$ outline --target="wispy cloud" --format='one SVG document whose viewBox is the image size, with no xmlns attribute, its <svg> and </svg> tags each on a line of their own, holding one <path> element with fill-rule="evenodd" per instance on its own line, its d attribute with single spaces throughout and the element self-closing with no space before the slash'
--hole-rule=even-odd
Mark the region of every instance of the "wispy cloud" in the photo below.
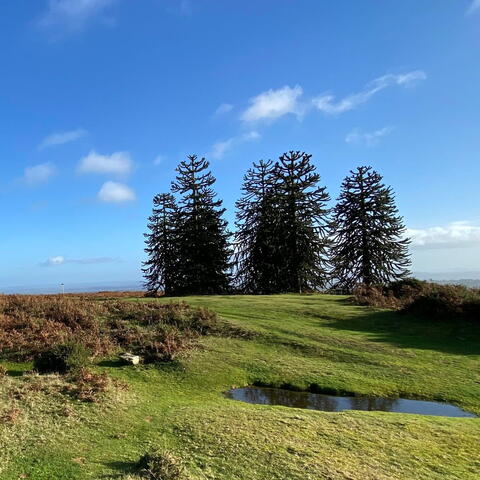
<svg viewBox="0 0 480 480">
<path fill-rule="evenodd" d="M 30 186 L 33 186 L 47 182 L 50 178 L 54 176 L 56 172 L 55 166 L 51 163 L 47 162 L 42 164 L 37 165 L 28 167 L 24 169 L 23 182 Z"/>
<path fill-rule="evenodd" d="M 224 157 L 226 153 L 230 151 L 235 147 L 243 143 L 244 143 L 260 139 L 261 135 L 255 131 L 251 131 L 239 136 L 232 137 L 228 139 L 223 141 L 219 141 L 213 144 L 210 154 L 210 156 L 216 159 L 220 159 Z"/>
<path fill-rule="evenodd" d="M 412 239 L 412 247 L 419 249 L 457 248 L 478 245 L 480 246 L 480 226 L 475 225 L 470 222 L 464 221 L 457 221 L 444 226 L 434 227 L 423 229 L 408 229 L 406 235 Z"/>
<path fill-rule="evenodd" d="M 356 108 L 370 100 L 374 95 L 390 86 L 410 87 L 427 78 L 426 74 L 420 70 L 417 70 L 396 75 L 390 74 L 379 77 L 368 83 L 364 89 L 359 92 L 351 94 L 338 101 L 332 93 L 326 93 L 310 98 L 304 98 L 302 86 L 297 85 L 293 87 L 287 86 L 274 90 L 270 89 L 250 99 L 250 104 L 241 115 L 241 120 L 246 123 L 257 122 L 261 120 L 274 120 L 289 114 L 293 115 L 300 119 L 311 110 L 315 109 L 330 115 L 337 115 Z"/>
<path fill-rule="evenodd" d="M 467 11 L 467 14 L 470 15 L 480 10 L 480 0 L 472 0 L 472 1 Z"/>
<path fill-rule="evenodd" d="M 157 166 L 161 164 L 165 161 L 166 157 L 163 155 L 157 155 L 155 159 L 153 161 L 153 165 Z"/>
<path fill-rule="evenodd" d="M 250 99 L 250 106 L 242 113 L 241 118 L 244 122 L 255 122 L 261 120 L 274 120 L 287 114 L 293 114 L 297 116 L 301 116 L 304 110 L 299 100 L 303 93 L 303 89 L 298 85 L 293 87 L 285 86 L 276 90 L 271 89 L 256 96 Z"/>
<path fill-rule="evenodd" d="M 49 258 L 45 261 L 38 265 L 46 267 L 51 267 L 60 266 L 65 264 L 69 264 L 90 265 L 97 264 L 116 263 L 120 261 L 118 258 L 106 257 L 83 258 L 77 259 L 66 258 L 63 256 L 54 256 Z"/>
<path fill-rule="evenodd" d="M 49 258 L 45 261 L 40 263 L 41 266 L 56 266 L 61 265 L 65 263 L 65 258 L 62 256 L 54 256 Z"/>
<path fill-rule="evenodd" d="M 371 82 L 361 91 L 347 96 L 340 100 L 336 100 L 335 96 L 329 93 L 323 94 L 312 99 L 313 106 L 326 114 L 337 115 L 356 108 L 370 100 L 375 94 L 391 86 L 396 85 L 406 87 L 412 86 L 418 82 L 427 79 L 426 75 L 421 69 L 398 75 L 388 74 L 377 78 Z"/>
<path fill-rule="evenodd" d="M 75 141 L 88 135 L 88 132 L 84 129 L 77 129 L 70 131 L 64 132 L 54 133 L 48 136 L 43 140 L 39 146 L 39 150 L 46 148 L 64 144 Z"/>
<path fill-rule="evenodd" d="M 349 133 L 345 138 L 345 143 L 356 144 L 364 144 L 368 146 L 373 146 L 379 143 L 380 139 L 393 131 L 395 127 L 388 126 L 371 132 L 362 132 L 360 129 L 356 129 Z"/>
<path fill-rule="evenodd" d="M 39 27 L 46 30 L 53 30 L 65 32 L 77 32 L 82 30 L 92 21 L 97 17 L 106 11 L 108 7 L 112 6 L 117 0 L 49 0 L 47 9 L 38 21 Z"/>
<path fill-rule="evenodd" d="M 227 113 L 231 111 L 234 107 L 232 104 L 227 103 L 223 103 L 216 109 L 215 114 L 216 115 L 222 115 Z"/>
<path fill-rule="evenodd" d="M 124 184 L 111 181 L 106 181 L 102 186 L 100 190 L 97 195 L 98 199 L 102 202 L 109 203 L 114 203 L 118 204 L 131 202 L 136 199 L 135 193 L 131 188 Z"/>
<path fill-rule="evenodd" d="M 98 154 L 97 152 L 92 150 L 88 155 L 82 158 L 77 168 L 77 172 L 83 174 L 88 173 L 126 175 L 131 172 L 133 165 L 129 152 L 115 152 L 109 155 Z"/>
</svg>

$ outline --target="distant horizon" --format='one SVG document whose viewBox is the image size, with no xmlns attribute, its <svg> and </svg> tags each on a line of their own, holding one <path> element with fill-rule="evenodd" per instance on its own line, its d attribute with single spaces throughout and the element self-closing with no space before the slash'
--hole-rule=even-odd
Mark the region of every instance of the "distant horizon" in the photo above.
<svg viewBox="0 0 480 480">
<path fill-rule="evenodd" d="M 64 283 L 65 293 L 82 293 L 108 291 L 144 291 L 142 279 L 136 280 L 95 282 L 80 282 L 68 284 Z M 436 273 L 416 272 L 412 272 L 412 277 L 427 281 L 442 282 L 472 282 L 480 284 L 480 272 Z M 62 293 L 62 282 L 42 285 L 22 285 L 0 286 L 0 294 L 49 294 Z"/>
</svg>

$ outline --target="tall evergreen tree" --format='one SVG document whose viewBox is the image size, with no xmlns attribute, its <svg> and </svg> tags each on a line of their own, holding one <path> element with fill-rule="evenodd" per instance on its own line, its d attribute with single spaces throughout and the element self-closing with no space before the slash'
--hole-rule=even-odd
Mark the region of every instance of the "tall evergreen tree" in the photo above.
<svg viewBox="0 0 480 480">
<path fill-rule="evenodd" d="M 405 227 L 396 207 L 393 190 L 382 183 L 382 177 L 370 167 L 360 166 L 343 180 L 341 193 L 334 211 L 332 226 L 333 245 L 331 251 L 332 277 L 337 287 L 351 288 L 360 283 L 368 285 L 379 284 L 404 278 L 409 275 L 410 260 L 408 251 L 409 239 L 404 238 Z"/>
<path fill-rule="evenodd" d="M 176 181 L 172 183 L 172 192 L 180 195 L 178 233 L 176 238 L 178 257 L 177 273 L 178 283 L 177 294 L 215 294 L 228 292 L 230 279 L 230 259 L 231 253 L 228 242 L 227 222 L 222 218 L 225 210 L 222 206 L 222 201 L 217 199 L 212 187 L 216 180 L 208 170 L 209 164 L 204 158 L 198 159 L 196 155 L 189 155 L 186 160 L 181 162 L 177 168 L 177 173 Z"/>
<path fill-rule="evenodd" d="M 149 293 L 156 293 L 161 289 L 167 296 L 175 292 L 177 254 L 175 250 L 177 230 L 176 226 L 178 217 L 176 204 L 173 195 L 164 193 L 155 196 L 153 200 L 153 208 L 152 213 L 148 220 L 147 228 L 149 229 L 149 233 L 144 234 L 146 246 L 145 251 L 148 258 L 143 264 L 142 270 L 145 279 L 144 286 Z"/>
<path fill-rule="evenodd" d="M 245 175 L 242 189 L 243 193 L 241 199 L 236 202 L 236 231 L 234 244 L 235 248 L 235 270 L 236 286 L 242 291 L 246 293 L 268 294 L 278 292 L 277 283 L 281 261 L 278 255 L 276 224 L 277 215 L 275 187 L 273 173 L 272 160 L 266 161 L 261 160 L 258 164 L 254 163 Z"/>
<path fill-rule="evenodd" d="M 299 292 L 323 288 L 327 282 L 328 268 L 327 250 L 328 246 L 328 211 L 326 204 L 330 199 L 325 187 L 319 185 L 320 177 L 311 161 L 311 155 L 298 151 L 291 151 L 282 155 L 276 164 L 274 173 L 275 181 L 275 192 L 278 211 L 278 218 L 276 229 L 279 245 L 279 254 L 282 263 L 280 272 L 277 279 L 279 291 Z"/>
</svg>

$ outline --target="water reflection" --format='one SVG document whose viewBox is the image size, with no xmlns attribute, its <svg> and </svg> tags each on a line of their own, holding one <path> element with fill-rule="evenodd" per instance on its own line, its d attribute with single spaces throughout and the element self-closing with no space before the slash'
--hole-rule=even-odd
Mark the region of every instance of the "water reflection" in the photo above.
<svg viewBox="0 0 480 480">
<path fill-rule="evenodd" d="M 246 387 L 231 390 L 225 395 L 229 398 L 253 404 L 280 405 L 297 408 L 336 412 L 348 410 L 379 411 L 455 417 L 475 417 L 474 414 L 464 411 L 456 406 L 444 403 L 404 399 L 400 398 L 396 399 L 367 396 L 338 396 L 292 391 L 283 389 L 262 387 Z"/>
</svg>

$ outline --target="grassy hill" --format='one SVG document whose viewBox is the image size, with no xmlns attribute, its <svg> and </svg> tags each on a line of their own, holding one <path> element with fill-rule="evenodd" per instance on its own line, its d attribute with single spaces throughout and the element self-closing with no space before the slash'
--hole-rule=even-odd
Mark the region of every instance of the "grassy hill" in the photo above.
<svg viewBox="0 0 480 480">
<path fill-rule="evenodd" d="M 224 398 L 223 393 L 231 387 L 258 383 L 304 389 L 313 387 L 324 390 L 447 401 L 480 415 L 480 328 L 472 326 L 420 321 L 391 312 L 351 306 L 344 297 L 320 295 L 282 295 L 274 296 L 189 297 L 185 300 L 193 305 L 210 307 L 229 323 L 236 336 L 203 336 L 198 347 L 177 361 L 163 366 L 122 366 L 113 358 L 104 358 L 94 367 L 127 384 L 129 389 L 120 389 L 105 402 L 90 404 L 67 398 L 57 387 L 62 378 L 51 376 L 27 382 L 19 374 L 31 365 L 3 362 L 9 374 L 0 381 L 0 479 L 135 479 L 134 464 L 142 454 L 153 447 L 168 449 L 184 462 L 190 479 L 247 480 L 372 479 L 477 479 L 480 471 L 480 418 L 461 419 L 374 412 L 350 412 L 334 413 L 245 404 Z M 170 302 L 174 299 L 125 299 L 132 302 Z"/>
</svg>

